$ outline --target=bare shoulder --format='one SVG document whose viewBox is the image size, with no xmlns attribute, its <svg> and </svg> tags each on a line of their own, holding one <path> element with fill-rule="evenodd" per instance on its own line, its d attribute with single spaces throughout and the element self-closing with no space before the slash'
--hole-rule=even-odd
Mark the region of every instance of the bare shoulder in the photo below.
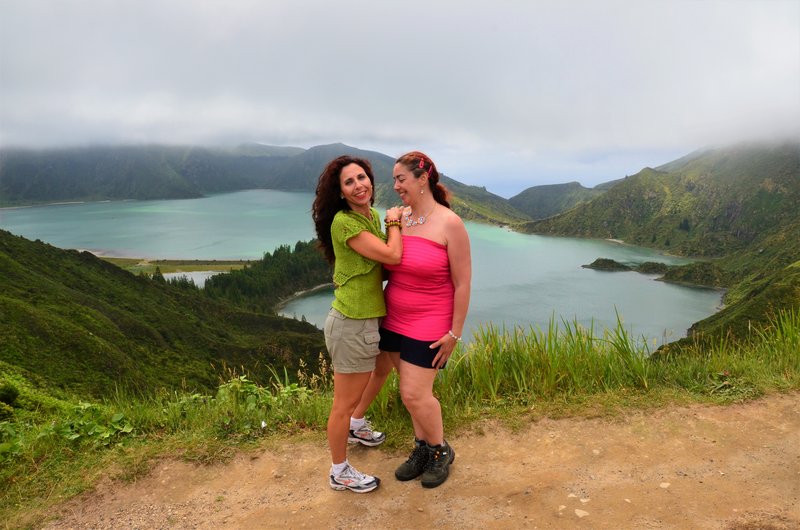
<svg viewBox="0 0 800 530">
<path fill-rule="evenodd" d="M 464 223 L 460 216 L 453 211 L 449 208 L 444 208 L 444 216 L 445 222 L 448 228 L 464 228 Z"/>
<path fill-rule="evenodd" d="M 466 227 L 460 216 L 448 208 L 444 220 L 444 228 L 448 244 L 469 245 Z"/>
</svg>

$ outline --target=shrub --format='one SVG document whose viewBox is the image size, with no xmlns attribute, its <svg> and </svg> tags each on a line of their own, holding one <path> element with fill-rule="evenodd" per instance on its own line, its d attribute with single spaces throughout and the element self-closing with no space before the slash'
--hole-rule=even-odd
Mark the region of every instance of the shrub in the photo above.
<svg viewBox="0 0 800 530">
<path fill-rule="evenodd" d="M 4 402 L 0 402 L 0 421 L 7 420 L 12 417 L 14 413 L 14 408 Z"/>
<path fill-rule="evenodd" d="M 13 384 L 4 381 L 0 386 L 0 403 L 7 404 L 5 405 L 13 406 L 16 400 L 19 395 L 19 390 Z"/>
</svg>

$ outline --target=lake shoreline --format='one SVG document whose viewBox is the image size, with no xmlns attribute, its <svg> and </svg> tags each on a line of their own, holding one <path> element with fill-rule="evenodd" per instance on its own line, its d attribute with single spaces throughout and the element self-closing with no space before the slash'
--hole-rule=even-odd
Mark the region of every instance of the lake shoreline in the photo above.
<svg viewBox="0 0 800 530">
<path fill-rule="evenodd" d="M 310 295 L 334 286 L 335 285 L 331 282 L 320 284 L 305 290 L 298 291 L 280 301 L 276 304 L 274 309 L 276 313 L 280 313 L 285 307 L 287 305 L 297 299 L 306 295 Z"/>
<path fill-rule="evenodd" d="M 505 227 L 466 221 L 472 249 L 472 295 L 465 329 L 488 323 L 508 326 L 547 326 L 552 314 L 589 326 L 613 327 L 620 314 L 634 333 L 651 337 L 682 336 L 691 324 L 715 313 L 720 305 L 720 293 L 657 281 L 646 275 L 610 275 L 580 267 L 601 256 L 621 262 L 659 261 L 669 265 L 690 262 L 692 258 L 668 256 L 661 250 L 599 239 L 524 234 Z M 93 254 L 134 274 L 152 275 L 158 266 L 159 272 L 225 271 L 257 262 L 268 252 L 314 238 L 314 227 L 308 211 L 314 194 L 254 190 L 186 200 L 121 201 L 111 205 L 91 203 L 3 211 L 2 226 L 10 232 L 66 249 L 94 249 Z M 273 305 L 281 312 L 302 316 L 315 325 L 325 321 L 333 297 L 329 282 L 296 292 Z"/>
<path fill-rule="evenodd" d="M 253 260 L 218 260 L 186 259 L 159 259 L 135 258 L 120 256 L 115 256 L 88 251 L 97 257 L 136 275 L 141 272 L 152 274 L 157 267 L 161 273 L 196 273 L 205 272 L 226 273 L 232 270 L 239 270 L 250 264 Z"/>
</svg>

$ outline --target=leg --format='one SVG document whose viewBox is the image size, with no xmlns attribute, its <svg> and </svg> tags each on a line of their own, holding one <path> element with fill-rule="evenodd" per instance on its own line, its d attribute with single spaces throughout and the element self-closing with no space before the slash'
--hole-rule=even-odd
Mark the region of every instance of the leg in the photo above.
<svg viewBox="0 0 800 530">
<path fill-rule="evenodd" d="M 433 383 L 438 370 L 422 367 L 400 360 L 398 369 L 400 377 L 400 392 L 402 400 L 411 416 L 417 438 L 425 441 L 430 445 L 437 445 L 443 443 L 443 426 L 440 403 L 432 393 Z"/>
<path fill-rule="evenodd" d="M 392 359 L 388 352 L 381 352 L 376 359 L 376 365 L 370 376 L 369 381 L 366 386 L 360 400 L 353 413 L 353 418 L 359 419 L 364 417 L 368 408 L 380 391 L 393 367 Z"/>
<path fill-rule="evenodd" d="M 370 378 L 371 372 L 355 373 L 342 373 L 334 372 L 334 398 L 327 426 L 328 441 L 333 464 L 339 464 L 345 461 L 350 418 L 357 405 Z"/>
<path fill-rule="evenodd" d="M 434 487 L 446 481 L 448 471 L 447 467 L 452 460 L 449 454 L 449 447 L 444 447 L 441 407 L 432 390 L 437 370 L 422 367 L 400 360 L 398 369 L 400 376 L 400 390 L 403 401 L 411 416 L 416 438 L 414 449 L 407 460 L 395 472 L 395 477 L 402 481 L 410 480 L 422 476 L 422 486 L 427 487 Z"/>
<path fill-rule="evenodd" d="M 402 389 L 402 376 L 400 370 L 400 366 L 401 362 L 408 364 L 400 360 L 400 352 L 386 352 L 391 360 L 394 367 L 397 370 L 400 377 L 400 384 Z M 416 421 L 412 414 L 411 418 L 412 424 L 416 438 L 421 440 L 425 439 Z"/>
<path fill-rule="evenodd" d="M 425 368 L 401 361 L 400 374 L 400 390 L 403 401 L 414 421 L 418 439 L 428 441 L 424 448 L 418 445 L 407 462 L 396 471 L 395 476 L 402 481 L 421 476 L 421 485 L 426 488 L 437 487 L 446 481 L 449 475 L 449 466 L 454 461 L 455 453 L 443 438 L 443 426 L 440 403 L 433 394 L 432 390 L 435 377 L 438 370 Z"/>
</svg>

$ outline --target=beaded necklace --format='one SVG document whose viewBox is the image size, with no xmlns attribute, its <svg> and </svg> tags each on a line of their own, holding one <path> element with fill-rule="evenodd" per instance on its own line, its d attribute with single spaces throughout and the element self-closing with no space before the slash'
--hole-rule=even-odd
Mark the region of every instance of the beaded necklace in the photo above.
<svg viewBox="0 0 800 530">
<path fill-rule="evenodd" d="M 436 207 L 435 204 L 428 214 L 419 216 L 416 220 L 412 216 L 413 211 L 404 212 L 403 216 L 405 219 L 405 223 L 407 227 L 425 224 L 431 214 L 432 214 Z"/>
</svg>

